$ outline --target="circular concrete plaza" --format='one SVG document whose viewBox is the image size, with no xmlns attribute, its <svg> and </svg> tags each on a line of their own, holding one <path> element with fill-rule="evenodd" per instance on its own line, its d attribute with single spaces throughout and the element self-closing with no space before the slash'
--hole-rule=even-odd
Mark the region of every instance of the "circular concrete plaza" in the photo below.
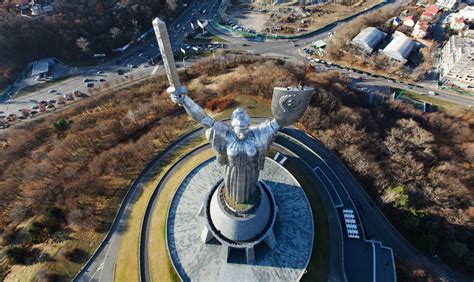
<svg viewBox="0 0 474 282">
<path fill-rule="evenodd" d="M 311 256 L 314 234 L 313 222 L 311 209 L 305 194 L 296 179 L 284 168 L 273 160 L 267 158 L 264 169 L 260 174 L 260 178 L 273 192 L 278 208 L 278 213 L 274 228 L 277 243 L 274 249 L 270 249 L 263 243 L 259 244 L 255 250 L 256 261 L 254 265 L 249 265 L 240 259 L 241 255 L 235 251 L 231 252 L 229 264 L 226 260 L 223 248 L 215 239 L 208 244 L 204 244 L 200 238 L 205 222 L 205 218 L 197 214 L 210 187 L 222 178 L 222 172 L 213 157 L 200 165 L 187 175 L 173 197 L 168 214 L 166 234 L 169 252 L 174 266 L 181 278 L 186 281 L 297 281 L 303 274 Z"/>
</svg>

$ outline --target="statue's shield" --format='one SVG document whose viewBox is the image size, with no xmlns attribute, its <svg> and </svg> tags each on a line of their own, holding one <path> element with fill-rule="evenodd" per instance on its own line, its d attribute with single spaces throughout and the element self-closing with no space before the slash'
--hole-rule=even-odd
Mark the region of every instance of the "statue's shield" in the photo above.
<svg viewBox="0 0 474 282">
<path fill-rule="evenodd" d="M 273 93 L 271 109 L 274 117 L 280 126 L 286 126 L 290 125 L 294 123 L 303 115 L 309 104 L 312 94 L 315 90 L 313 88 L 293 87 L 294 88 L 275 87 Z"/>
</svg>

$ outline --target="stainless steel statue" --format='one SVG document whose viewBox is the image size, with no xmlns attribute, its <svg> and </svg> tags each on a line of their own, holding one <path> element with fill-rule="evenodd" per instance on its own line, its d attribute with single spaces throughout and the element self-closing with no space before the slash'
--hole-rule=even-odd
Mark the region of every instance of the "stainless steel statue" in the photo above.
<svg viewBox="0 0 474 282">
<path fill-rule="evenodd" d="M 278 130 L 295 122 L 303 115 L 309 103 L 313 89 L 300 87 L 290 88 L 275 88 L 272 101 L 272 111 L 274 118 L 270 121 L 266 121 L 257 125 L 250 125 L 250 117 L 244 109 L 238 108 L 233 112 L 230 125 L 210 118 L 201 107 L 192 100 L 187 94 L 187 90 L 185 86 L 180 85 L 165 25 L 162 21 L 154 20 L 154 25 L 168 78 L 170 82 L 170 86 L 167 90 L 173 102 L 183 107 L 189 116 L 206 128 L 206 135 L 217 157 L 218 163 L 223 167 L 226 198 L 238 204 L 250 203 L 256 191 L 259 173 L 263 168 L 268 150 Z"/>
</svg>

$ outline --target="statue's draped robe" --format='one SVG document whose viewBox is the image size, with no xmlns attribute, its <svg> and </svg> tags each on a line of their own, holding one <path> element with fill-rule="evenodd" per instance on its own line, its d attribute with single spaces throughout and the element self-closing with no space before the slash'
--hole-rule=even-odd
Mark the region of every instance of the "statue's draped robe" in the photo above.
<svg viewBox="0 0 474 282">
<path fill-rule="evenodd" d="M 215 122 L 212 127 L 206 131 L 206 137 L 209 140 L 216 155 L 218 164 L 222 166 L 224 170 L 224 182 L 229 196 L 235 201 L 239 203 L 246 203 L 256 190 L 259 175 L 259 171 L 263 169 L 266 155 L 269 147 L 273 140 L 276 131 L 271 125 L 269 121 L 250 127 L 245 139 L 239 140 L 231 127 L 221 122 Z"/>
</svg>

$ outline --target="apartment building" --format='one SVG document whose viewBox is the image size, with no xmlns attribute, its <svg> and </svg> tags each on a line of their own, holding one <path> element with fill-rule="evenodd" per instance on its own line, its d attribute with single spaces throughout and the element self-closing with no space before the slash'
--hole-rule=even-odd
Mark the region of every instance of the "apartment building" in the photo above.
<svg viewBox="0 0 474 282">
<path fill-rule="evenodd" d="M 440 64 L 440 78 L 443 83 L 448 84 L 453 84 L 459 87 L 467 89 L 468 88 L 474 88 L 474 32 L 466 32 L 462 37 L 457 35 L 451 36 L 449 40 L 442 49 Z"/>
</svg>

